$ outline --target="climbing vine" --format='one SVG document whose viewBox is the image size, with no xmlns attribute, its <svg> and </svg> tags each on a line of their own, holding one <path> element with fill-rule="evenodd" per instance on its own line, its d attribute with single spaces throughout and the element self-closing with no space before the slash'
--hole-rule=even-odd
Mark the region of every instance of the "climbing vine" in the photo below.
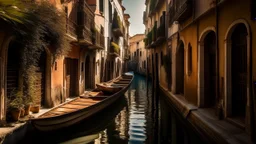
<svg viewBox="0 0 256 144">
<path fill-rule="evenodd" d="M 23 84 L 25 88 L 23 94 L 24 95 L 33 95 L 35 86 L 35 79 L 34 79 L 36 68 L 42 52 L 46 50 L 50 51 L 52 55 L 52 65 L 55 60 L 61 56 L 66 55 L 70 50 L 69 41 L 65 38 L 66 32 L 66 19 L 65 13 L 57 9 L 47 1 L 41 1 L 40 3 L 32 2 L 22 2 L 18 0 L 0 0 L 0 19 L 6 23 L 11 27 L 16 38 L 15 39 L 19 44 L 21 51 L 20 69 L 22 73 L 24 80 Z"/>
</svg>

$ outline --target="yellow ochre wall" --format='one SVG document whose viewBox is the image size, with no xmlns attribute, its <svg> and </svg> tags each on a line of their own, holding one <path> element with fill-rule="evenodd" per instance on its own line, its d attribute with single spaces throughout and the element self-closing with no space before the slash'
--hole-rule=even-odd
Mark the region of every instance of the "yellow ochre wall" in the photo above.
<svg viewBox="0 0 256 144">
<path fill-rule="evenodd" d="M 197 104 L 197 64 L 197 25 L 195 24 L 187 27 L 183 30 L 181 31 L 180 36 L 180 40 L 183 41 L 184 45 L 184 95 L 186 99 L 194 104 Z M 187 70 L 187 50 L 189 43 L 191 44 L 192 48 L 192 72 L 190 76 L 188 75 Z"/>
<path fill-rule="evenodd" d="M 205 15 L 201 17 L 194 23 L 189 25 L 192 21 L 191 17 L 185 22 L 181 24 L 180 35 L 180 40 L 184 41 L 185 48 L 184 55 L 185 60 L 184 68 L 185 74 L 184 91 L 186 99 L 196 105 L 197 105 L 197 101 L 198 69 L 198 46 L 199 36 L 203 34 L 204 30 L 210 27 L 216 28 L 216 17 L 215 12 L 216 11 L 212 10 Z M 225 36 L 231 24 L 235 21 L 239 19 L 243 19 L 248 22 L 250 27 L 251 37 L 252 61 L 252 72 L 253 80 L 256 80 L 256 58 L 253 56 L 256 54 L 256 50 L 254 48 L 256 44 L 256 39 L 255 35 L 256 29 L 256 21 L 252 21 L 250 17 L 251 13 L 250 12 L 250 1 L 248 0 L 242 2 L 238 0 L 234 0 L 231 2 L 225 2 L 220 5 L 219 12 L 219 32 L 218 36 L 219 44 L 219 82 L 221 82 L 220 79 L 225 76 L 225 54 L 224 50 L 225 46 Z M 192 49 L 192 72 L 191 76 L 187 76 L 187 49 L 189 43 L 191 43 Z M 240 10 L 243 9 L 243 11 Z"/>
<path fill-rule="evenodd" d="M 224 49 L 224 44 L 225 36 L 229 27 L 234 21 L 239 19 L 243 19 L 247 21 L 251 29 L 250 30 L 251 34 L 251 38 L 252 60 L 252 73 L 254 81 L 256 78 L 256 56 L 255 58 L 256 53 L 255 49 L 256 43 L 256 21 L 252 21 L 250 17 L 250 1 L 248 0 L 246 0 L 242 2 L 238 0 L 234 0 L 231 2 L 226 4 L 229 5 L 224 7 L 220 7 L 219 28 L 219 40 L 220 60 L 220 76 L 223 77 L 224 77 L 224 70 L 225 66 L 224 64 L 225 60 Z"/>
</svg>

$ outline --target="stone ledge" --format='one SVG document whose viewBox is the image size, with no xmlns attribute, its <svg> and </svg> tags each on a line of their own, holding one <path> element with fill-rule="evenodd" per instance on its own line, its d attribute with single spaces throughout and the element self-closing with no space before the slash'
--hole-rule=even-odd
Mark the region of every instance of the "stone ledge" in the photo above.
<svg viewBox="0 0 256 144">
<path fill-rule="evenodd" d="M 248 134 L 243 130 L 231 124 L 225 120 L 218 120 L 218 118 L 212 114 L 211 110 L 206 108 L 199 108 L 193 105 L 188 103 L 184 97 L 180 95 L 176 95 L 172 93 L 160 85 L 160 88 L 164 93 L 168 100 L 178 111 L 184 118 L 188 120 L 188 122 L 192 124 L 192 126 L 196 129 L 201 133 L 205 135 L 209 138 L 214 142 L 217 143 L 238 144 L 248 144 L 252 143 Z"/>
<path fill-rule="evenodd" d="M 0 143 L 3 142 L 6 136 L 11 134 L 18 129 L 22 127 L 27 123 L 25 122 L 23 123 L 15 123 L 13 127 L 0 127 Z"/>
<path fill-rule="evenodd" d="M 160 84 L 160 88 L 171 101 L 171 104 L 172 102 L 175 106 L 181 113 L 186 120 L 188 116 L 191 112 L 192 111 L 196 110 L 199 108 L 189 103 L 188 102 L 184 97 L 185 96 L 179 95 L 175 95 L 162 86 Z"/>
</svg>

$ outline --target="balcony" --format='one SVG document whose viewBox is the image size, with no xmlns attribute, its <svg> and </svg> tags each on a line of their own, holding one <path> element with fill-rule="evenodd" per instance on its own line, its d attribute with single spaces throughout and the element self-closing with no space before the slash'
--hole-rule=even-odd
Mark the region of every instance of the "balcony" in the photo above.
<svg viewBox="0 0 256 144">
<path fill-rule="evenodd" d="M 92 34 L 94 30 L 94 14 L 93 12 L 87 4 L 82 0 L 80 0 L 79 4 L 78 15 L 78 31 L 77 29 L 78 35 L 78 43 L 82 45 L 89 46 L 93 45 L 93 34 Z"/>
<path fill-rule="evenodd" d="M 89 46 L 90 49 L 94 49 L 92 48 L 97 49 L 104 49 L 104 45 L 105 39 L 103 35 L 104 34 L 101 34 L 95 27 L 92 31 L 92 44 L 94 45 Z"/>
<path fill-rule="evenodd" d="M 77 26 L 77 23 L 73 21 L 69 18 L 67 18 L 66 21 L 66 31 L 67 35 L 71 41 L 75 41 L 73 42 L 77 41 L 77 34 L 76 30 Z"/>
<path fill-rule="evenodd" d="M 145 41 L 145 44 L 146 48 L 150 48 L 150 46 L 152 42 L 152 31 L 150 31 L 149 33 L 148 31 L 147 38 L 143 41 Z"/>
<path fill-rule="evenodd" d="M 156 1 L 157 0 L 150 0 L 150 5 L 149 12 L 149 16 L 153 15 L 155 13 Z"/>
<path fill-rule="evenodd" d="M 184 21 L 190 17 L 191 15 L 192 17 L 193 9 L 193 4 L 192 0 L 181 0 L 177 1 L 174 1 L 177 3 L 169 6 L 169 13 L 170 21 L 168 22 L 173 23 L 174 21 L 178 21 L 180 22 Z M 175 5 L 177 6 L 175 7 L 174 5 Z"/>
<path fill-rule="evenodd" d="M 120 53 L 120 48 L 118 44 L 114 42 L 111 42 L 110 51 L 109 50 L 110 55 L 115 57 L 119 57 Z"/>
<path fill-rule="evenodd" d="M 165 40 L 166 38 L 165 23 L 165 12 L 162 13 L 164 14 L 160 17 L 160 21 L 158 22 L 160 22 L 158 28 L 157 27 L 156 42 L 155 43 L 157 46 L 162 44 Z"/>
<path fill-rule="evenodd" d="M 120 37 L 124 36 L 124 28 L 122 24 L 121 20 L 116 11 L 115 10 L 114 15 L 112 26 L 112 30 L 115 37 Z"/>
</svg>

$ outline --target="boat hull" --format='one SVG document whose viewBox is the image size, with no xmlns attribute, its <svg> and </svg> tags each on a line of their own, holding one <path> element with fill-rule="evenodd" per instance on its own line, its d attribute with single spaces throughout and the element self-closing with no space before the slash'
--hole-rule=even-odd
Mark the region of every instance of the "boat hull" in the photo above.
<svg viewBox="0 0 256 144">
<path fill-rule="evenodd" d="M 35 128 L 41 131 L 52 131 L 60 129 L 71 126 L 82 121 L 99 112 L 107 107 L 113 103 L 117 100 L 122 96 L 124 95 L 124 94 L 128 89 L 132 82 L 133 78 L 132 78 L 130 83 L 118 92 L 112 95 L 97 103 L 83 109 L 78 110 L 74 112 L 63 115 L 58 116 L 56 117 L 44 118 L 40 118 L 32 119 L 31 121 Z M 74 102 L 76 100 L 75 98 Z"/>
</svg>

